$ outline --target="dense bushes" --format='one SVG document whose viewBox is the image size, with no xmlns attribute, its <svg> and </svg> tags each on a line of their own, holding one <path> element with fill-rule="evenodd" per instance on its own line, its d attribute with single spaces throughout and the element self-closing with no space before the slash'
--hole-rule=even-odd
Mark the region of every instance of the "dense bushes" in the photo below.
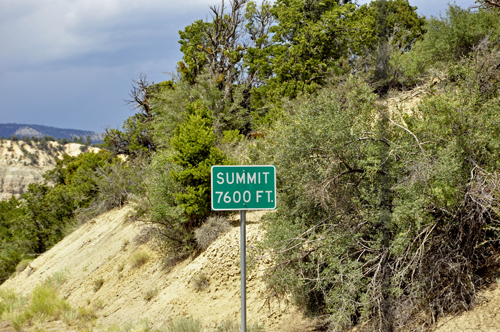
<svg viewBox="0 0 500 332">
<path fill-rule="evenodd" d="M 498 94 L 500 60 L 497 51 L 476 51 L 473 61 L 462 61 L 463 75 L 441 87 L 441 92 L 426 98 L 412 116 L 389 118 L 388 112 L 374 102 L 374 97 L 365 83 L 350 79 L 333 88 L 326 88 L 314 98 L 305 97 L 287 107 L 287 118 L 277 123 L 275 131 L 264 146 L 264 156 L 273 156 L 264 162 L 276 164 L 281 193 L 277 213 L 267 218 L 264 248 L 273 253 L 277 264 L 268 277 L 269 285 L 278 293 L 292 292 L 296 302 L 314 316 L 327 314 L 334 331 L 362 322 L 370 322 L 365 328 L 400 328 L 408 324 L 432 322 L 439 314 L 471 308 L 476 299 L 476 288 L 489 280 L 483 273 L 492 263 L 491 256 L 498 252 L 498 192 L 500 113 Z M 419 311 L 425 312 L 424 316 L 416 316 Z"/>
<path fill-rule="evenodd" d="M 297 304 L 304 307 L 309 315 L 331 314 L 330 320 L 337 326 L 349 325 L 352 314 L 358 313 L 365 317 L 369 316 L 370 299 L 367 280 L 361 268 L 365 262 L 357 259 L 364 256 L 354 244 L 366 234 L 373 242 L 367 259 L 376 259 L 375 248 L 382 246 L 380 236 L 384 227 L 380 220 L 379 195 L 381 157 L 379 151 L 389 140 L 371 126 L 376 122 L 377 114 L 373 104 L 375 97 L 364 82 L 350 79 L 338 88 L 323 89 L 315 98 L 308 98 L 289 105 L 287 120 L 277 122 L 276 130 L 269 139 L 270 144 L 264 149 L 264 155 L 273 158 L 264 162 L 276 164 L 278 172 L 278 186 L 281 192 L 277 213 L 273 214 L 266 223 L 266 234 L 265 247 L 275 253 L 276 267 L 268 278 L 269 284 L 277 293 L 291 292 Z"/>
<path fill-rule="evenodd" d="M 449 5 L 444 17 L 437 18 L 433 17 L 428 20 L 428 31 L 422 44 L 423 54 L 428 57 L 428 61 L 445 63 L 454 60 L 460 60 L 461 57 L 472 55 L 474 49 L 485 37 L 489 36 L 491 40 L 499 41 L 500 35 L 500 28 L 498 24 L 500 17 L 498 12 L 480 9 L 476 11 L 469 9 L 465 9 L 461 8 L 456 5 Z"/>
<path fill-rule="evenodd" d="M 23 247 L 22 243 L 17 242 L 14 240 L 20 237 L 20 231 L 16 226 L 16 221 L 20 219 L 24 214 L 24 210 L 20 206 L 22 203 L 13 196 L 9 201 L 0 201 L 0 281 L 2 281 L 9 277 L 14 270 L 19 261 L 23 258 Z"/>
<path fill-rule="evenodd" d="M 481 9 L 477 10 L 460 8 L 456 5 L 449 5 L 445 15 L 438 18 L 434 16 L 427 20 L 425 28 L 419 25 L 421 18 L 414 17 L 405 9 L 409 6 L 402 6 L 399 12 L 392 10 L 387 15 L 386 22 L 398 18 L 398 27 L 390 35 L 385 29 L 386 37 L 386 43 L 380 40 L 372 55 L 365 58 L 359 58 L 356 62 L 357 70 L 361 71 L 367 69 L 371 76 L 369 79 L 373 88 L 381 95 L 391 90 L 406 90 L 426 82 L 430 75 L 441 77 L 445 74 L 456 75 L 456 71 L 463 66 L 459 62 L 464 58 L 471 57 L 478 46 L 485 47 L 489 40 L 489 49 L 494 48 L 498 44 L 500 33 L 498 22 L 500 18 L 499 12 Z M 416 21 L 411 28 L 403 29 L 406 20 L 411 21 Z M 370 7 L 377 7 L 374 1 Z M 390 6 L 394 6 L 396 2 L 390 2 Z M 425 31 L 425 35 L 420 34 Z"/>
</svg>

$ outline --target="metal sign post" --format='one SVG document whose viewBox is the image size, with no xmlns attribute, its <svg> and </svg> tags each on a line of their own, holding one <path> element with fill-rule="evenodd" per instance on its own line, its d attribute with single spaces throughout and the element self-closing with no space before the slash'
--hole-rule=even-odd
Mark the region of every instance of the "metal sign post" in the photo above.
<svg viewBox="0 0 500 332">
<path fill-rule="evenodd" d="M 246 212 L 245 210 L 240 210 L 240 237 L 241 235 L 240 242 L 240 255 L 241 277 L 241 332 L 246 332 L 246 226 L 245 222 Z"/>
<path fill-rule="evenodd" d="M 241 332 L 246 332 L 246 221 L 246 210 L 271 210 L 276 209 L 276 171 L 275 166 L 212 166 L 211 173 L 211 200 L 212 210 L 219 211 L 239 210 L 241 227 L 240 230 L 241 282 Z"/>
</svg>

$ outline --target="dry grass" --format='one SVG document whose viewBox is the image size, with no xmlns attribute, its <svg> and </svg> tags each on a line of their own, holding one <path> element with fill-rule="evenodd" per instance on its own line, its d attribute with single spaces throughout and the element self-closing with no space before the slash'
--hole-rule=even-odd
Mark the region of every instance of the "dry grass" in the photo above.
<svg viewBox="0 0 500 332">
<path fill-rule="evenodd" d="M 149 254 L 147 252 L 143 251 L 135 252 L 131 259 L 132 267 L 137 268 L 138 268 L 145 264 L 150 258 Z"/>
<path fill-rule="evenodd" d="M 148 301 L 148 302 L 156 296 L 159 292 L 158 288 L 153 288 L 155 289 L 151 289 L 145 292 L 143 296 L 144 300 Z"/>
<path fill-rule="evenodd" d="M 196 275 L 191 279 L 191 283 L 196 291 L 202 291 L 208 288 L 209 286 L 209 277 L 203 272 Z"/>
<path fill-rule="evenodd" d="M 20 261 L 16 267 L 16 274 L 19 274 L 25 270 L 29 265 L 29 263 L 33 260 L 31 259 L 24 259 Z"/>
<path fill-rule="evenodd" d="M 226 218 L 222 217 L 210 217 L 201 227 L 195 230 L 195 235 L 198 245 L 202 250 L 206 250 L 210 244 L 216 240 L 220 235 L 230 230 L 230 226 L 229 222 Z"/>
<path fill-rule="evenodd" d="M 99 290 L 103 285 L 105 281 L 104 278 L 100 277 L 102 278 L 100 278 L 95 281 L 94 282 L 94 292 L 100 291 Z"/>
<path fill-rule="evenodd" d="M 200 332 L 204 331 L 203 326 L 201 320 L 192 318 L 193 317 L 187 318 L 181 317 L 177 319 L 172 321 L 167 325 L 166 332 Z"/>
</svg>

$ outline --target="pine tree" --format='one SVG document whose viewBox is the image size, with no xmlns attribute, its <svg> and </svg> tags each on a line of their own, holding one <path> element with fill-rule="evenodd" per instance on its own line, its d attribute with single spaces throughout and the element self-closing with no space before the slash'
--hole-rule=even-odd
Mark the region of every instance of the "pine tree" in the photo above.
<svg viewBox="0 0 500 332">
<path fill-rule="evenodd" d="M 174 136 L 171 140 L 171 145 L 174 151 L 171 161 L 182 167 L 182 171 L 172 171 L 170 175 L 177 182 L 185 188 L 183 191 L 175 193 L 174 196 L 178 202 L 183 208 L 188 217 L 188 228 L 200 226 L 202 221 L 207 217 L 210 212 L 210 174 L 212 165 L 228 165 L 229 161 L 222 151 L 214 145 L 217 137 L 211 126 L 213 119 L 209 114 L 208 110 L 201 102 L 197 102 L 189 106 L 192 112 L 187 117 L 186 121 L 178 127 Z"/>
</svg>

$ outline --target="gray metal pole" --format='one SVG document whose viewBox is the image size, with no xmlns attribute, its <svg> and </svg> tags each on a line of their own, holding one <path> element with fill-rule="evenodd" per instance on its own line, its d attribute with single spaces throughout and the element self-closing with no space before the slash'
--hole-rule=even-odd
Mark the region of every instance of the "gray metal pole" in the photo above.
<svg viewBox="0 0 500 332">
<path fill-rule="evenodd" d="M 246 332 L 246 226 L 245 222 L 246 212 L 245 210 L 240 210 L 240 223 L 241 221 L 240 232 L 241 237 L 240 241 L 241 247 L 240 253 L 241 259 L 240 265 L 241 269 L 241 332 Z"/>
</svg>

